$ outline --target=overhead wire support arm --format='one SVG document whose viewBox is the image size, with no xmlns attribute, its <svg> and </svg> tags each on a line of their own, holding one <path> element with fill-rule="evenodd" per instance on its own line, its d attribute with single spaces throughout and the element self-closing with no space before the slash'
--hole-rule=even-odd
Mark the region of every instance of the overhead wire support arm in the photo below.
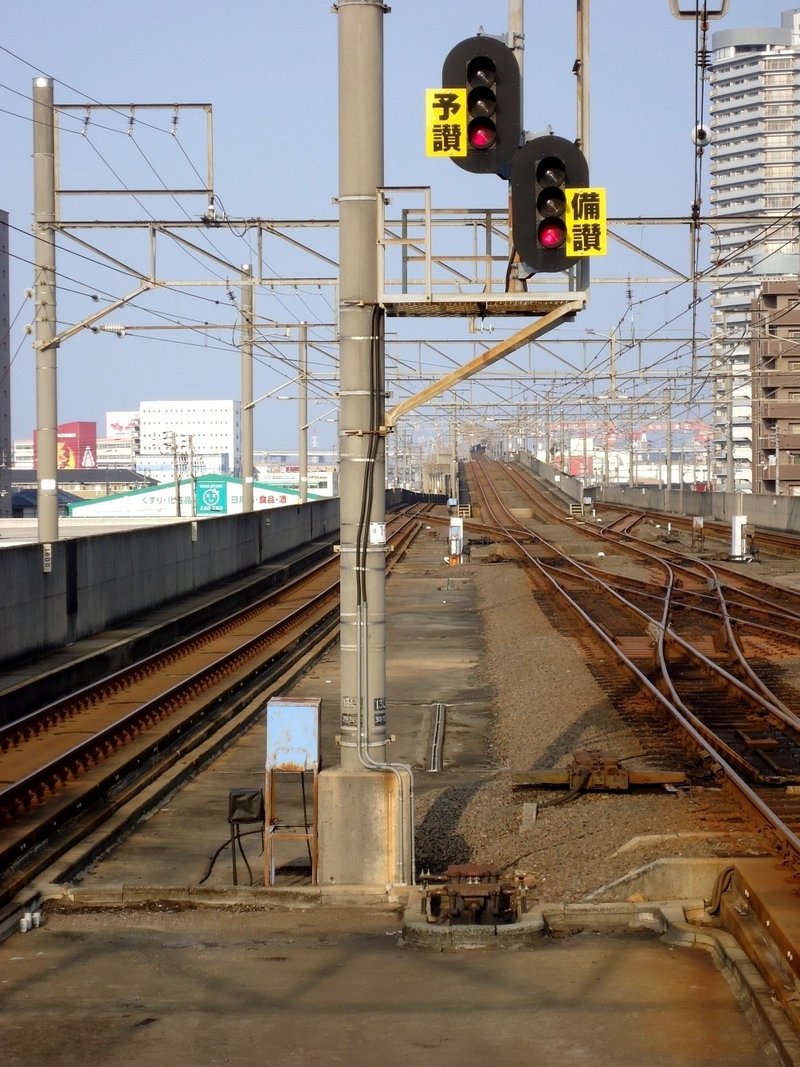
<svg viewBox="0 0 800 1067">
<path fill-rule="evenodd" d="M 165 222 L 156 225 L 154 229 L 168 237 L 178 244 L 215 263 L 234 274 L 238 274 L 241 270 L 241 265 L 234 264 L 229 260 L 216 255 L 204 248 L 172 231 L 170 223 Z"/>
<path fill-rule="evenodd" d="M 60 103 L 54 106 L 54 116 L 61 113 L 80 112 L 88 116 L 94 111 L 102 111 L 116 113 L 128 112 L 131 116 L 128 133 L 132 128 L 133 116 L 135 112 L 144 111 L 151 112 L 168 111 L 172 112 L 171 129 L 161 131 L 171 137 L 176 137 L 176 110 L 189 111 L 202 111 L 206 118 L 206 166 L 205 187 L 185 189 L 160 188 L 150 189 L 102 189 L 90 190 L 58 187 L 57 196 L 72 195 L 156 195 L 173 194 L 205 196 L 210 204 L 214 201 L 213 130 L 213 111 L 211 103 L 140 103 L 136 104 L 96 103 L 84 103 L 78 104 L 66 104 Z M 194 168 L 198 177 L 202 180 L 203 176 Z"/>
<path fill-rule="evenodd" d="M 94 323 L 143 294 L 151 290 L 154 286 L 149 282 L 145 282 L 135 290 L 120 299 L 109 304 L 90 316 L 74 324 L 55 336 L 48 344 L 58 345 L 84 329 L 91 327 Z"/>
<path fill-rule="evenodd" d="M 515 351 L 536 337 L 547 332 L 560 322 L 583 308 L 582 298 L 573 302 L 565 301 L 527 326 L 466 364 L 397 405 L 385 414 L 385 427 L 393 427 L 402 415 L 453 387 L 483 369 Z"/>
</svg>

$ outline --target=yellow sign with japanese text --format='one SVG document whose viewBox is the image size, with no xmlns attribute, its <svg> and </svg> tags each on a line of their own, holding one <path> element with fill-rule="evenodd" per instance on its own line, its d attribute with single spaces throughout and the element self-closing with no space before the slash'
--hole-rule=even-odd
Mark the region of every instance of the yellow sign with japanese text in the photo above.
<svg viewBox="0 0 800 1067">
<path fill-rule="evenodd" d="M 465 88 L 426 89 L 426 155 L 443 157 L 467 156 L 467 124 L 468 120 Z"/>
<path fill-rule="evenodd" d="M 565 222 L 567 229 L 566 254 L 570 256 L 580 257 L 607 254 L 608 235 L 606 201 L 606 190 L 602 188 L 569 188 L 565 190 L 566 196 Z"/>
</svg>

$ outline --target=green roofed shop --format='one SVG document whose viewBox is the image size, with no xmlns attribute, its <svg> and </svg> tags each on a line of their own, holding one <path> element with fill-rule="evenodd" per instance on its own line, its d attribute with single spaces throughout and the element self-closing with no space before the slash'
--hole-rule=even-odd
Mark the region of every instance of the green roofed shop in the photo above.
<svg viewBox="0 0 800 1067">
<path fill-rule="evenodd" d="M 202 475 L 181 480 L 178 495 L 175 482 L 165 483 L 150 487 L 117 494 L 102 498 L 76 502 L 69 505 L 69 515 L 76 517 L 206 517 L 242 512 L 242 479 L 221 475 Z M 253 490 L 253 505 L 256 510 L 299 504 L 298 486 L 255 482 Z M 334 495 L 327 486 L 312 487 L 315 477 L 310 474 L 307 499 L 313 501 Z"/>
</svg>

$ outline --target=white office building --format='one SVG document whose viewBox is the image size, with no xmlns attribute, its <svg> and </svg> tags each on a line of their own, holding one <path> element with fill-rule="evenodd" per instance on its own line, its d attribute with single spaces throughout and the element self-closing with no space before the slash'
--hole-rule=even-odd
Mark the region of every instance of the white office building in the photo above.
<svg viewBox="0 0 800 1067">
<path fill-rule="evenodd" d="M 710 114 L 711 152 L 710 207 L 712 223 L 711 261 L 716 264 L 712 305 L 712 366 L 715 487 L 727 490 L 752 488 L 753 442 L 750 365 L 750 305 L 761 280 L 797 276 L 800 259 L 800 234 L 792 216 L 800 199 L 800 7 L 782 13 L 780 27 L 721 30 L 711 37 Z"/>
<path fill-rule="evenodd" d="M 139 441 L 140 457 L 137 470 L 142 463 L 150 466 L 153 477 L 160 477 L 156 467 L 163 467 L 165 472 L 171 471 L 172 457 L 179 455 L 184 469 L 188 460 L 192 465 L 193 473 L 229 474 L 240 476 L 239 459 L 241 452 L 241 403 L 233 400 L 173 401 L 141 401 L 139 408 Z"/>
</svg>

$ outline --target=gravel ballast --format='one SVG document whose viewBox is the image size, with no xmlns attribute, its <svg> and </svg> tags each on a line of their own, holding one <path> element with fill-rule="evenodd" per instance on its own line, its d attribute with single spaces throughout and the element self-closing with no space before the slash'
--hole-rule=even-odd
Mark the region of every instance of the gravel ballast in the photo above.
<svg viewBox="0 0 800 1067">
<path fill-rule="evenodd" d="M 720 819 L 731 816 L 730 801 L 720 789 L 646 787 L 630 793 L 585 793 L 568 802 L 552 806 L 557 790 L 512 789 L 512 773 L 565 766 L 577 749 L 600 749 L 629 765 L 647 766 L 647 754 L 631 727 L 622 720 L 594 678 L 576 641 L 556 630 L 540 608 L 522 570 L 510 562 L 476 562 L 459 569 L 459 576 L 474 584 L 486 651 L 482 670 L 493 692 L 489 771 L 477 786 L 472 782 L 423 793 L 417 801 L 417 868 L 439 871 L 448 863 L 468 861 L 498 865 L 506 875 L 525 871 L 532 899 L 571 903 L 661 857 L 696 857 L 759 852 L 764 846 L 745 832 L 719 831 Z"/>
</svg>

